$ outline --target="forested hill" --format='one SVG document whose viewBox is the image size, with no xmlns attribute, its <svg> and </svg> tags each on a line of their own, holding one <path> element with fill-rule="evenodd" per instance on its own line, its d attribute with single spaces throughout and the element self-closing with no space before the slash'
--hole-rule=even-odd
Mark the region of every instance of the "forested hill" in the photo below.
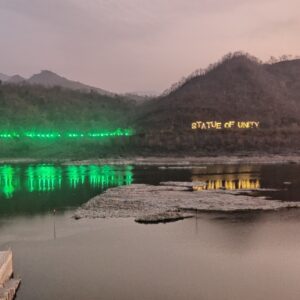
<svg viewBox="0 0 300 300">
<path fill-rule="evenodd" d="M 164 149 L 169 153 L 177 153 L 197 155 L 203 153 L 262 151 L 269 152 L 296 151 L 300 150 L 300 59 L 268 63 L 263 63 L 248 55 L 242 54 L 226 55 L 221 61 L 211 66 L 207 69 L 196 72 L 188 78 L 177 84 L 161 97 L 149 101 L 139 108 L 135 121 L 135 126 L 143 133 L 144 137 L 138 144 L 151 151 L 160 151 Z M 229 130 L 202 130 L 198 128 L 194 131 L 191 124 L 198 121 L 223 123 L 229 121 L 234 121 L 236 125 L 243 121 L 252 121 L 259 122 L 259 127 L 247 130 L 234 127 Z"/>
<path fill-rule="evenodd" d="M 186 130 L 190 128 L 191 122 L 198 120 L 257 120 L 261 122 L 261 126 L 266 127 L 275 126 L 279 127 L 286 126 L 300 126 L 300 60 L 285 61 L 272 64 L 264 64 L 247 55 L 232 55 L 225 58 L 205 71 L 196 74 L 172 90 L 166 95 L 148 102 L 141 109 L 137 121 L 138 126 L 146 128 Z"/>
<path fill-rule="evenodd" d="M 46 131 L 53 130 L 108 130 L 129 125 L 129 116 L 133 113 L 134 101 L 123 97 L 104 95 L 94 92 L 81 92 L 57 87 L 47 88 L 41 86 L 27 85 L 2 84 L 0 87 L 0 131 L 21 130 L 33 129 Z"/>
</svg>

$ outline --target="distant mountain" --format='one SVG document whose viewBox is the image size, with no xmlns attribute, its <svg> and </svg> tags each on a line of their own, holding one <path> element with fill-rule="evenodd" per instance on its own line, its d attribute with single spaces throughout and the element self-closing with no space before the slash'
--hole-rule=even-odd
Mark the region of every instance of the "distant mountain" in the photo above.
<svg viewBox="0 0 300 300">
<path fill-rule="evenodd" d="M 0 73 L 0 80 L 4 82 L 5 81 L 7 81 L 10 77 L 4 74 Z"/>
<path fill-rule="evenodd" d="M 12 84 L 16 84 L 25 83 L 26 81 L 26 79 L 19 75 L 14 75 L 10 77 L 5 81 L 8 83 Z"/>
<path fill-rule="evenodd" d="M 73 81 L 63 77 L 53 72 L 46 70 L 44 70 L 39 73 L 34 75 L 27 80 L 27 83 L 36 85 L 40 85 L 46 87 L 53 87 L 57 86 L 73 90 L 83 91 L 84 92 L 88 92 L 93 91 L 103 95 L 114 95 L 113 93 L 106 91 L 102 89 L 83 84 L 77 81 Z"/>
<path fill-rule="evenodd" d="M 145 102 L 150 100 L 151 99 L 155 98 L 154 96 L 138 95 L 140 94 L 130 93 L 126 93 L 121 95 L 123 96 L 130 99 L 134 100 L 137 104 L 143 104 Z"/>
<path fill-rule="evenodd" d="M 157 92 L 151 91 L 136 91 L 134 92 L 130 92 L 123 94 L 123 96 L 134 100 L 138 104 L 143 104 L 143 103 L 152 99 L 158 97 L 159 94 Z"/>
</svg>

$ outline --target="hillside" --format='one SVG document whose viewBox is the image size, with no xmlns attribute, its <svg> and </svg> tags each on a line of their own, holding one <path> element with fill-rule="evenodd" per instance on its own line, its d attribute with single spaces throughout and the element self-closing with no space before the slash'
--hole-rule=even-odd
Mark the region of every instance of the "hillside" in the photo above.
<svg viewBox="0 0 300 300">
<path fill-rule="evenodd" d="M 300 59 L 295 60 L 279 62 L 271 65 L 266 65 L 265 68 L 274 76 L 275 76 L 281 88 L 286 92 L 287 98 L 295 100 L 298 104 L 300 101 Z"/>
<path fill-rule="evenodd" d="M 49 128 L 64 128 L 71 129 L 100 127 L 101 128 L 111 128 L 129 123 L 127 119 L 133 108 L 133 101 L 122 97 L 111 97 L 107 95 L 103 95 L 93 92 L 87 93 L 64 89 L 58 87 L 52 88 L 47 88 L 40 86 L 35 86 L 23 85 L 19 86 L 12 84 L 0 85 L 0 129 L 3 130 L 8 128 L 28 128 L 37 127 L 46 129 Z"/>
<path fill-rule="evenodd" d="M 283 62 L 273 65 L 267 65 L 261 64 L 245 56 L 234 56 L 223 61 L 205 74 L 197 76 L 189 80 L 168 95 L 148 102 L 141 111 L 137 123 L 142 128 L 173 129 L 189 129 L 191 121 L 202 120 L 259 120 L 264 127 L 288 125 L 293 123 L 300 124 L 300 104 L 299 100 L 300 92 L 300 61 Z M 292 64 L 294 69 L 287 66 Z"/>
<path fill-rule="evenodd" d="M 114 131 L 120 128 L 128 128 L 130 125 L 129 120 L 133 112 L 135 106 L 134 101 L 125 98 L 114 96 L 101 95 L 94 92 L 86 93 L 64 89 L 58 87 L 52 88 L 47 88 L 40 86 L 21 85 L 9 84 L 2 84 L 0 87 L 0 136 L 0 157 L 24 156 L 29 157 L 78 156 L 80 157 L 93 155 L 114 153 L 117 149 L 116 143 L 120 142 L 122 148 L 122 139 L 105 138 L 101 139 L 94 138 L 84 139 L 75 138 L 73 139 L 41 139 L 19 138 L 18 135 L 26 132 L 53 133 L 59 132 L 65 135 L 69 133 L 91 133 Z M 15 133 L 19 133 L 16 137 L 3 139 L 7 134 Z"/>
<path fill-rule="evenodd" d="M 260 149 L 278 151 L 282 148 L 300 149 L 300 140 L 296 134 L 300 134 L 300 60 L 286 61 L 273 64 L 264 64 L 247 55 L 236 54 L 226 56 L 223 60 L 212 66 L 207 70 L 193 76 L 165 95 L 146 103 L 140 108 L 135 120 L 135 125 L 143 137 L 138 143 L 154 149 L 164 149 L 168 151 L 181 151 L 196 154 L 202 151 L 210 151 L 247 150 Z M 230 130 L 213 131 L 191 130 L 191 123 L 197 121 L 221 121 L 225 122 L 230 120 L 239 121 L 255 121 L 260 122 L 259 129 L 246 131 Z"/>
</svg>

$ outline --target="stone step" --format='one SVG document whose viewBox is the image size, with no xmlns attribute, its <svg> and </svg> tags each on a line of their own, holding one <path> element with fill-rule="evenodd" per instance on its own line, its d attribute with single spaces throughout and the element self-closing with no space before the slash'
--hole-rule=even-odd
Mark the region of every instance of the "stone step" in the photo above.
<svg viewBox="0 0 300 300">
<path fill-rule="evenodd" d="M 19 280 L 21 279 L 11 279 L 7 281 L 1 289 L 0 287 L 0 300 L 13 300 L 15 296 L 16 292 L 19 287 L 21 281 Z"/>
</svg>

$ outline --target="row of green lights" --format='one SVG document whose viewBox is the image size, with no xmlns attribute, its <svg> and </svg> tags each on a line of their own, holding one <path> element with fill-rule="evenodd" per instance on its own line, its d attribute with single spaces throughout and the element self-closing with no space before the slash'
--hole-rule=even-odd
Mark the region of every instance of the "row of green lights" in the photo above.
<svg viewBox="0 0 300 300">
<path fill-rule="evenodd" d="M 14 132 L 7 132 L 1 133 L 0 131 L 0 139 L 13 138 L 19 138 L 23 137 L 32 138 L 59 138 L 63 137 L 72 138 L 93 138 L 110 137 L 131 136 L 133 135 L 133 130 L 131 129 L 118 129 L 114 131 L 93 132 L 85 133 L 75 132 L 69 133 L 47 132 L 49 133 L 29 132 L 20 133 Z"/>
<path fill-rule="evenodd" d="M 16 138 L 20 137 L 20 134 L 14 133 L 0 133 L 0 138 L 13 138 L 17 137 Z"/>
<path fill-rule="evenodd" d="M 57 138 L 61 137 L 61 134 L 57 133 L 39 133 L 25 132 L 24 135 L 25 137 L 34 138 Z"/>
</svg>

